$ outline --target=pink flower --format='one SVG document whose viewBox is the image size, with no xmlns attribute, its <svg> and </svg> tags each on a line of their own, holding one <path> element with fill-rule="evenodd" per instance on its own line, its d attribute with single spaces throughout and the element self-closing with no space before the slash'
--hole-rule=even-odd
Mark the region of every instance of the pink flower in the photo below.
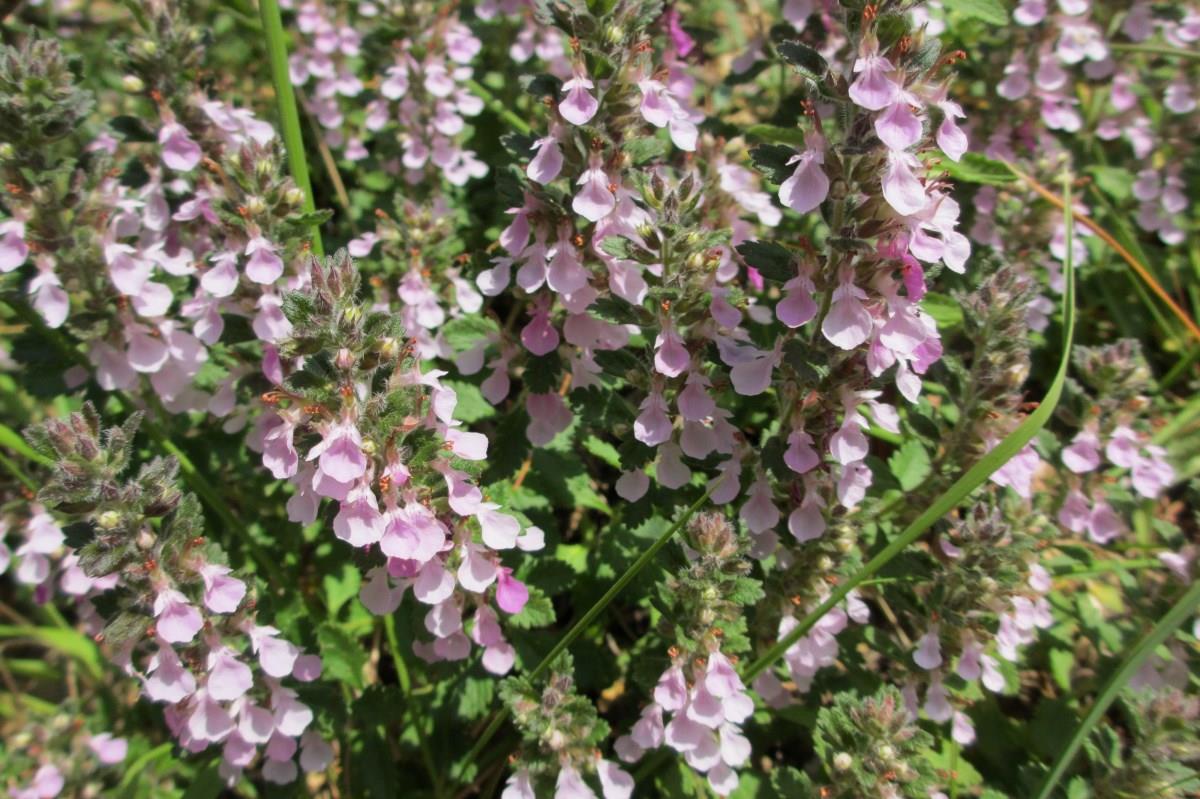
<svg viewBox="0 0 1200 799">
<path fill-rule="evenodd" d="M 548 445 L 556 435 L 569 427 L 574 417 L 571 411 L 561 396 L 556 391 L 542 394 L 529 394 L 526 398 L 526 407 L 530 420 L 526 430 L 527 439 L 536 447 L 542 447 Z"/>
<path fill-rule="evenodd" d="M 806 493 L 801 505 L 790 514 L 788 520 L 788 531 L 801 543 L 817 539 L 823 534 L 826 528 L 826 523 L 821 510 L 826 504 L 813 485 L 806 483 Z"/>
<path fill-rule="evenodd" d="M 595 114 L 599 105 L 598 101 L 586 90 L 594 88 L 594 83 L 587 77 L 583 64 L 575 64 L 573 77 L 563 83 L 562 88 L 566 93 L 566 97 L 559 103 L 558 109 L 563 118 L 572 124 L 577 126 L 586 124 Z"/>
<path fill-rule="evenodd" d="M 812 320 L 817 315 L 818 307 L 812 296 L 815 289 L 813 282 L 807 275 L 802 274 L 789 280 L 783 285 L 784 297 L 776 304 L 775 314 L 779 321 L 788 327 L 793 329 L 801 326 Z"/>
<path fill-rule="evenodd" d="M 276 246 L 260 235 L 252 238 L 246 244 L 244 252 L 248 257 L 245 269 L 246 276 L 251 280 L 260 284 L 273 284 L 282 276 L 284 269 L 283 261 L 276 252 Z"/>
<path fill-rule="evenodd" d="M 789 159 L 788 164 L 798 164 L 792 175 L 781 184 L 779 191 L 779 199 L 786 206 L 799 213 L 806 213 L 815 209 L 827 198 L 830 184 L 827 177 L 821 168 L 824 160 L 824 140 L 813 134 L 806 138 L 807 149 L 802 153 L 794 155 Z"/>
<path fill-rule="evenodd" d="M 88 742 L 88 746 L 93 752 L 101 763 L 107 765 L 113 765 L 124 761 L 128 748 L 128 743 L 126 739 L 116 737 L 106 732 L 92 736 Z"/>
<path fill-rule="evenodd" d="M 841 278 L 841 282 L 833 293 L 830 308 L 821 326 L 823 335 L 836 346 L 844 350 L 853 349 L 866 341 L 871 333 L 873 325 L 872 317 L 861 300 L 867 299 L 867 294 L 853 283 L 853 272 L 845 271 Z"/>
<path fill-rule="evenodd" d="M 657 371 L 668 377 L 675 377 L 683 373 L 690 363 L 690 355 L 684 345 L 678 333 L 671 325 L 669 321 L 664 321 L 662 329 L 656 337 L 654 363 Z"/>
<path fill-rule="evenodd" d="M 209 672 L 207 686 L 208 694 L 218 701 L 234 701 L 243 696 L 253 685 L 253 676 L 250 668 L 240 661 L 232 650 L 222 645 L 209 652 L 207 665 Z"/>
<path fill-rule="evenodd" d="M 893 65 L 885 58 L 878 54 L 876 41 L 864 45 L 865 52 L 856 59 L 853 70 L 858 76 L 849 88 L 850 99 L 857 105 L 868 110 L 881 110 L 892 103 L 900 91 L 900 86 L 890 79 L 887 73 L 893 69 Z"/>
<path fill-rule="evenodd" d="M 820 462 L 820 456 L 813 446 L 813 438 L 802 429 L 797 429 L 792 431 L 787 438 L 788 446 L 784 453 L 785 464 L 793 471 L 799 474 L 804 474 L 817 466 Z"/>
<path fill-rule="evenodd" d="M 198 144 L 192 140 L 186 128 L 177 122 L 171 122 L 163 126 L 159 133 L 158 140 L 162 148 L 162 156 L 164 164 L 171 169 L 183 172 L 189 172 L 197 166 L 202 158 L 202 151 Z"/>
<path fill-rule="evenodd" d="M 922 123 L 913 112 L 910 103 L 914 98 L 903 93 L 897 95 L 897 101 L 888 106 L 886 110 L 875 119 L 874 126 L 877 136 L 889 149 L 900 151 L 912 146 L 920 140 L 922 133 Z"/>
<path fill-rule="evenodd" d="M 700 372 L 693 371 L 687 375 L 685 388 L 676 396 L 676 405 L 681 415 L 686 421 L 701 422 L 714 414 L 716 410 L 716 403 L 707 391 L 711 386 L 710 380 Z"/>
<path fill-rule="evenodd" d="M 634 422 L 634 432 L 635 438 L 648 446 L 654 447 L 664 443 L 670 439 L 672 430 L 672 425 L 667 413 L 667 404 L 660 390 L 654 390 L 645 397 L 640 406 L 641 412 Z"/>
<path fill-rule="evenodd" d="M 373 491 L 369 484 L 362 482 L 350 490 L 345 499 L 341 502 L 339 511 L 333 522 L 334 533 L 340 539 L 355 547 L 365 547 L 380 541 L 384 531 L 383 518 L 378 509 L 377 501 Z"/>
<path fill-rule="evenodd" d="M 543 356 L 555 350 L 559 346 L 560 340 L 558 332 L 551 322 L 549 313 L 550 297 L 540 297 L 534 304 L 531 321 L 521 330 L 521 341 L 528 351 L 537 356 Z"/>
<path fill-rule="evenodd" d="M 151 658 L 147 666 L 147 672 L 150 676 L 145 681 L 146 694 L 154 701 L 176 704 L 196 691 L 196 683 L 193 675 L 184 668 L 178 656 L 171 647 L 160 644 L 156 653 Z"/>
<path fill-rule="evenodd" d="M 204 603 L 212 612 L 225 614 L 236 612 L 246 592 L 246 584 L 239 579 L 227 576 L 231 570 L 227 567 L 215 564 L 206 564 L 199 569 L 205 587 L 204 598 Z"/>
<path fill-rule="evenodd" d="M 544 186 L 554 180 L 560 174 L 563 164 L 563 156 L 556 136 L 552 135 L 536 140 L 533 146 L 538 152 L 528 165 L 526 171 L 529 179 Z"/>
<path fill-rule="evenodd" d="M 1064 465 L 1073 472 L 1079 474 L 1090 472 L 1099 467 L 1100 463 L 1099 437 L 1094 431 L 1082 430 L 1074 438 L 1069 446 L 1062 450 L 1062 460 Z"/>
<path fill-rule="evenodd" d="M 944 118 L 937 131 L 936 138 L 938 145 L 949 158 L 956 162 L 960 160 L 969 147 L 966 135 L 957 124 L 955 119 L 965 117 L 960 105 L 952 101 L 945 100 L 937 104 L 939 108 L 943 113 Z"/>
<path fill-rule="evenodd" d="M 752 534 L 762 533 L 774 527 L 779 522 L 780 512 L 773 502 L 772 493 L 770 486 L 766 478 L 760 476 L 750 488 L 748 498 L 738 514 Z"/>
<path fill-rule="evenodd" d="M 578 214 L 591 222 L 596 222 L 610 214 L 616 206 L 616 199 L 610 187 L 610 180 L 604 170 L 599 155 L 593 155 L 589 162 L 589 167 L 579 177 L 576 184 L 585 187 L 572 199 L 572 209 Z"/>
<path fill-rule="evenodd" d="M 203 620 L 198 610 L 188 602 L 184 595 L 174 589 L 161 589 L 155 598 L 154 605 L 154 614 L 157 620 L 156 625 L 157 634 L 166 642 L 185 644 L 191 642 L 203 626 Z"/>
<path fill-rule="evenodd" d="M 327 427 L 321 442 L 308 452 L 307 461 L 319 458 L 318 463 L 319 473 L 340 483 L 349 483 L 358 479 L 366 473 L 367 461 L 361 449 L 362 442 L 361 435 L 353 422 L 347 419 Z"/>
<path fill-rule="evenodd" d="M 25 232 L 25 224 L 18 220 L 7 220 L 0 224 L 0 272 L 6 273 L 13 271 L 25 263 L 29 253 L 29 248 L 24 238 Z"/>
<path fill-rule="evenodd" d="M 512 570 L 506 567 L 501 567 L 498 572 L 496 594 L 496 604 L 502 610 L 510 614 L 519 614 L 529 600 L 529 593 L 527 587 L 521 582 L 511 576 Z"/>
<path fill-rule="evenodd" d="M 917 648 L 913 655 L 914 663 L 924 670 L 931 671 L 942 665 L 943 660 L 940 648 L 938 629 L 934 627 L 921 637 L 917 643 Z"/>
<path fill-rule="evenodd" d="M 908 153 L 888 150 L 887 165 L 882 181 L 882 189 L 885 200 L 899 215 L 908 216 L 918 213 L 926 207 L 928 202 L 924 187 L 912 170 L 921 164 L 915 157 Z"/>
<path fill-rule="evenodd" d="M 779 339 L 771 352 L 758 352 L 750 359 L 737 364 L 731 368 L 730 376 L 735 392 L 743 396 L 755 396 L 765 391 L 770 384 L 774 369 L 780 363 L 782 350 L 782 339 Z"/>
</svg>

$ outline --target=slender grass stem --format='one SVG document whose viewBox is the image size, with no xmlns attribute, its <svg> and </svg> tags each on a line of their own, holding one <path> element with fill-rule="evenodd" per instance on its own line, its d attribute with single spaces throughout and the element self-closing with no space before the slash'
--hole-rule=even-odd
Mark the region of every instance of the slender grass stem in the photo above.
<svg viewBox="0 0 1200 799">
<path fill-rule="evenodd" d="M 275 88 L 278 113 L 292 179 L 305 195 L 304 210 L 311 213 L 316 210 L 312 191 L 299 116 L 294 93 L 289 74 L 286 38 L 283 29 L 278 0 L 259 0 L 259 7 L 263 28 L 263 33 Z M 312 250 L 319 257 L 324 256 L 324 251 L 319 229 L 315 224 L 312 229 Z"/>
<path fill-rule="evenodd" d="M 496 113 L 508 124 L 522 134 L 528 134 L 532 133 L 532 128 L 528 122 L 510 109 L 489 90 L 476 80 L 472 79 L 467 81 L 467 85 L 470 91 L 484 101 L 485 105 L 491 110 Z"/>
<path fill-rule="evenodd" d="M 1200 50 L 1188 50 L 1160 44 L 1143 44 L 1109 43 L 1109 48 L 1114 51 L 1140 53 L 1151 55 L 1159 55 L 1194 60 L 1200 60 Z"/>
<path fill-rule="evenodd" d="M 1059 754 L 1036 795 L 1036 799 L 1048 799 L 1072 762 L 1075 756 L 1094 728 L 1123 689 L 1149 656 L 1182 624 L 1189 619 L 1200 604 L 1200 581 L 1197 581 L 1185 592 L 1155 626 L 1128 654 L 1100 692 L 1088 713 L 1073 733 L 1067 745 Z"/>
</svg>

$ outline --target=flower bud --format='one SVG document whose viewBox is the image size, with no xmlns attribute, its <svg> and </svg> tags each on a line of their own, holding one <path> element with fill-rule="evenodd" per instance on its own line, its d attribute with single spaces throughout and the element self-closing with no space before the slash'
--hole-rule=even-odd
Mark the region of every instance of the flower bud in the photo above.
<svg viewBox="0 0 1200 799">
<path fill-rule="evenodd" d="M 140 77 L 130 74 L 122 77 L 122 88 L 127 92 L 136 94 L 144 91 L 145 87 L 144 81 Z"/>
<path fill-rule="evenodd" d="M 263 214 L 267 209 L 266 203 L 259 196 L 251 196 L 246 203 L 246 208 L 249 213 L 256 216 Z"/>
<path fill-rule="evenodd" d="M 853 766 L 853 758 L 848 752 L 838 752 L 833 759 L 833 766 L 836 771 L 843 772 L 847 771 Z"/>
<path fill-rule="evenodd" d="M 146 551 L 152 549 L 155 544 L 156 539 L 153 533 L 146 529 L 142 529 L 137 536 L 136 543 L 139 549 Z"/>
<path fill-rule="evenodd" d="M 121 523 L 121 515 L 118 511 L 112 510 L 102 511 L 97 518 L 97 524 L 101 529 L 110 531 L 117 528 Z"/>
<path fill-rule="evenodd" d="M 338 352 L 335 358 L 335 365 L 342 370 L 351 370 L 356 363 L 356 359 L 353 352 L 347 348 L 341 348 Z"/>
</svg>

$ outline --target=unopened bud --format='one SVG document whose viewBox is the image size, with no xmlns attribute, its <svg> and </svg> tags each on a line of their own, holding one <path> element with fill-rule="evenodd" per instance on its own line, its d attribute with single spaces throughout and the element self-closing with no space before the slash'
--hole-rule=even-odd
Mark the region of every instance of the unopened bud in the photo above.
<svg viewBox="0 0 1200 799">
<path fill-rule="evenodd" d="M 843 772 L 847 771 L 853 766 L 853 758 L 848 752 L 838 752 L 833 759 L 833 766 L 836 771 Z"/>
<path fill-rule="evenodd" d="M 122 77 L 122 88 L 127 92 L 136 94 L 144 91 L 145 87 L 144 81 L 140 77 L 130 74 Z"/>
<path fill-rule="evenodd" d="M 356 360 L 352 351 L 347 348 L 343 348 L 338 351 L 335 360 L 336 367 L 342 370 L 350 370 L 355 364 Z"/>
<path fill-rule="evenodd" d="M 252 196 L 247 200 L 246 205 L 247 211 L 253 215 L 262 215 L 267 209 L 266 203 L 261 198 L 256 196 Z"/>
<path fill-rule="evenodd" d="M 114 510 L 108 510 L 101 513 L 97 519 L 97 525 L 104 530 L 112 530 L 117 528 L 121 522 L 121 514 Z"/>
<path fill-rule="evenodd" d="M 374 455 L 377 450 L 377 446 L 373 440 L 365 437 L 360 448 L 363 453 L 368 456 Z"/>
<path fill-rule="evenodd" d="M 625 30 L 620 26 L 613 24 L 614 25 L 609 25 L 605 31 L 605 39 L 611 44 L 615 45 L 620 43 L 625 38 Z"/>
<path fill-rule="evenodd" d="M 157 53 L 157 43 L 151 40 L 142 40 L 136 43 L 135 48 L 138 53 L 145 57 L 154 57 Z"/>
<path fill-rule="evenodd" d="M 896 755 L 896 751 L 892 745 L 886 743 L 879 746 L 877 750 L 877 753 L 880 758 L 885 761 L 890 761 L 894 759 Z"/>
<path fill-rule="evenodd" d="M 6 142 L 0 145 L 0 160 L 11 160 L 15 154 L 15 149 L 11 143 Z"/>
<path fill-rule="evenodd" d="M 303 191 L 296 187 L 292 187 L 285 192 L 283 197 L 284 201 L 287 205 L 296 207 L 302 205 L 305 196 Z"/>
<path fill-rule="evenodd" d="M 137 546 L 144 551 L 150 550 L 154 545 L 156 540 L 154 535 L 148 530 L 144 529 L 139 532 L 136 540 Z"/>
</svg>

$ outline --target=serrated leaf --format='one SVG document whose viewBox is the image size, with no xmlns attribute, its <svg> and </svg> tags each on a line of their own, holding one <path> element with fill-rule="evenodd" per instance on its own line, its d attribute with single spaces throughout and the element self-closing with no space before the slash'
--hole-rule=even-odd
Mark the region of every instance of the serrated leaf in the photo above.
<svg viewBox="0 0 1200 799">
<path fill-rule="evenodd" d="M 529 591 L 530 596 L 528 601 L 520 613 L 510 616 L 505 619 L 506 624 L 518 629 L 529 629 L 547 626 L 555 622 L 555 614 L 551 600 L 536 587 L 530 586 Z"/>
<path fill-rule="evenodd" d="M 601 440 L 593 435 L 589 435 L 584 441 L 584 447 L 590 453 L 614 468 L 621 468 L 620 456 L 617 450 L 613 445 Z"/>
<path fill-rule="evenodd" d="M 903 490 L 910 491 L 921 485 L 931 472 L 931 463 L 928 453 L 923 445 L 917 439 L 910 439 L 901 445 L 897 451 L 888 459 L 889 469 L 896 478 Z"/>
<path fill-rule="evenodd" d="M 357 690 L 362 688 L 362 670 L 366 662 L 367 654 L 357 639 L 340 627 L 331 623 L 324 623 L 318 628 L 317 637 L 323 666 L 324 674 L 333 679 L 346 684 Z"/>
<path fill-rule="evenodd" d="M 479 316 L 462 316 L 448 321 L 441 327 L 441 333 L 446 341 L 456 352 L 468 349 L 474 345 L 480 340 L 498 331 L 498 327 L 495 321 L 489 317 Z"/>
</svg>

